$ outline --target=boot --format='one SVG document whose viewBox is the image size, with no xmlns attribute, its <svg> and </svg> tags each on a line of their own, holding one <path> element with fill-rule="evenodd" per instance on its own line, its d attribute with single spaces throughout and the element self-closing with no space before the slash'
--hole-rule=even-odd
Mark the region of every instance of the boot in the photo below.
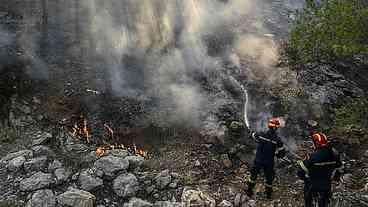
<svg viewBox="0 0 368 207">
<path fill-rule="evenodd" d="M 272 187 L 266 186 L 265 189 L 266 198 L 268 199 L 272 199 L 272 194 L 273 190 Z"/>
<path fill-rule="evenodd" d="M 255 186 L 255 183 L 251 182 L 249 182 L 248 185 L 248 187 L 246 191 L 247 196 L 252 197 L 254 193 L 253 190 Z"/>
</svg>

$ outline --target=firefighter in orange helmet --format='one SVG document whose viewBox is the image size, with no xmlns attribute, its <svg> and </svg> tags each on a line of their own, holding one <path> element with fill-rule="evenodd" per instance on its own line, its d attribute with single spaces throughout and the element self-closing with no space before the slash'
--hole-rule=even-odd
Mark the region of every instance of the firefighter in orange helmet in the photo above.
<svg viewBox="0 0 368 207">
<path fill-rule="evenodd" d="M 280 128 L 281 124 L 280 120 L 277 118 L 271 118 L 268 123 L 268 131 L 259 133 L 253 132 L 251 136 L 256 140 L 257 144 L 256 155 L 253 166 L 251 170 L 251 174 L 250 178 L 248 182 L 248 188 L 246 192 L 248 196 L 253 196 L 253 190 L 256 184 L 256 180 L 258 175 L 261 170 L 263 170 L 265 175 L 266 183 L 265 193 L 267 198 L 270 199 L 272 195 L 272 184 L 275 176 L 274 167 L 274 158 L 276 155 L 279 159 L 285 156 L 285 150 L 283 144 L 281 140 L 277 134 L 277 129 Z"/>
<path fill-rule="evenodd" d="M 312 200 L 317 200 L 318 206 L 321 207 L 327 207 L 330 201 L 331 195 L 331 178 L 332 178 L 338 181 L 342 173 L 341 168 L 342 164 L 340 160 L 338 152 L 332 147 L 331 147 L 326 135 L 319 132 L 315 132 L 310 136 L 314 144 L 315 151 L 308 156 L 304 161 L 298 161 L 299 168 L 298 173 L 298 177 L 304 180 L 304 198 L 306 207 L 312 207 L 313 203 Z"/>
</svg>

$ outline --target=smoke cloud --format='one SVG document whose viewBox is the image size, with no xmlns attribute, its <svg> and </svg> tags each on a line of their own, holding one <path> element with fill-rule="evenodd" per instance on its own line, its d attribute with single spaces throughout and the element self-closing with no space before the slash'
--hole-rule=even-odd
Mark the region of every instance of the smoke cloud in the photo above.
<svg viewBox="0 0 368 207">
<path fill-rule="evenodd" d="M 270 38 L 262 37 L 241 30 L 244 19 L 251 16 L 260 16 L 255 2 L 248 0 L 219 1 L 209 0 L 152 0 L 137 1 L 131 0 L 93 1 L 85 0 L 82 5 L 90 11 L 90 29 L 96 45 L 96 51 L 106 62 L 106 69 L 110 76 L 111 88 L 115 95 L 121 96 L 136 97 L 140 94 L 144 94 L 149 97 L 159 97 L 161 109 L 171 110 L 169 120 L 181 119 L 196 124 L 202 115 L 219 105 L 211 103 L 220 96 L 204 90 L 198 80 L 209 80 L 211 85 L 223 89 L 221 77 L 230 72 L 224 68 L 224 61 L 229 61 L 240 67 L 239 60 L 246 58 L 252 58 L 256 60 L 257 69 L 252 70 L 249 74 L 249 79 L 261 74 L 265 77 L 269 76 L 269 68 L 277 62 L 278 56 L 277 44 Z"/>
</svg>

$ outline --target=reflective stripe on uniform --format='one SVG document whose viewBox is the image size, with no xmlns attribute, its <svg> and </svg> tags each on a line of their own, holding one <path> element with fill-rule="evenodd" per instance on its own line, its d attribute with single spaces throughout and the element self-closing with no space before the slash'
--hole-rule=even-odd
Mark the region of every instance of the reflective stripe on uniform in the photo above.
<svg viewBox="0 0 368 207">
<path fill-rule="evenodd" d="M 313 163 L 313 165 L 319 166 L 334 165 L 336 164 L 336 161 L 333 161 L 329 162 L 323 162 Z"/>
<path fill-rule="evenodd" d="M 300 167 L 304 170 L 307 175 L 309 174 L 309 172 L 308 168 L 304 165 L 303 161 L 300 160 L 296 163 L 298 163 Z"/>
<path fill-rule="evenodd" d="M 276 145 L 277 143 L 277 142 L 264 137 L 260 136 L 258 138 L 263 140 L 266 141 L 270 142 Z"/>
<path fill-rule="evenodd" d="M 255 137 L 256 133 L 257 132 L 253 132 L 252 134 L 252 138 L 255 139 L 256 139 L 256 135 Z"/>
</svg>

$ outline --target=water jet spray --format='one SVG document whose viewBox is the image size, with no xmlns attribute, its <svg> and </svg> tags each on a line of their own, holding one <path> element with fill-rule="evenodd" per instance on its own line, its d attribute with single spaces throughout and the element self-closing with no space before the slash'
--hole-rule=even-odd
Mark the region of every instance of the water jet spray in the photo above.
<svg viewBox="0 0 368 207">
<path fill-rule="evenodd" d="M 248 115 L 247 111 L 249 102 L 249 97 L 247 89 L 241 84 L 232 76 L 230 76 L 230 80 L 236 85 L 237 85 L 238 88 L 241 88 L 242 91 L 244 96 L 245 101 L 244 102 L 244 106 L 243 110 L 244 116 L 244 123 L 245 123 L 247 128 L 250 129 L 249 118 L 248 120 Z"/>
</svg>

